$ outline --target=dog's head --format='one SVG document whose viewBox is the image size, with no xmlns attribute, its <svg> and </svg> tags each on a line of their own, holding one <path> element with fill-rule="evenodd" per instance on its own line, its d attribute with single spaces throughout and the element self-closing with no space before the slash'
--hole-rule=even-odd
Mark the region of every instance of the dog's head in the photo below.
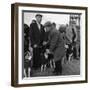
<svg viewBox="0 0 90 90">
<path fill-rule="evenodd" d="M 49 53 L 44 53 L 44 55 L 45 59 L 49 59 L 50 60 L 54 58 L 53 54 Z"/>
<path fill-rule="evenodd" d="M 49 53 L 48 55 L 48 59 L 53 59 L 54 58 L 53 54 Z"/>
</svg>

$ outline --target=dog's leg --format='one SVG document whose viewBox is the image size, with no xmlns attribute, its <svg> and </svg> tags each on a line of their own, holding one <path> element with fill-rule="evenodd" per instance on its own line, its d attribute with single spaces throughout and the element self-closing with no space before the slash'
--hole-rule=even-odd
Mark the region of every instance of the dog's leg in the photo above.
<svg viewBox="0 0 90 90">
<path fill-rule="evenodd" d="M 44 66 L 44 72 L 46 69 L 46 63 Z"/>
<path fill-rule="evenodd" d="M 70 54 L 69 57 L 69 63 L 71 60 L 72 54 Z"/>
<path fill-rule="evenodd" d="M 50 60 L 50 64 L 51 70 L 53 68 L 52 61 L 53 60 Z"/>
<path fill-rule="evenodd" d="M 28 77 L 30 77 L 30 74 L 31 70 L 32 69 L 28 68 Z"/>
<path fill-rule="evenodd" d="M 43 72 L 43 67 L 45 66 L 41 65 L 41 72 Z"/>
<path fill-rule="evenodd" d="M 68 60 L 70 63 L 71 56 L 70 54 Z"/>
<path fill-rule="evenodd" d="M 54 59 L 52 60 L 53 64 L 54 69 L 56 66 L 55 67 L 55 63 Z"/>
<path fill-rule="evenodd" d="M 24 77 L 28 76 L 26 74 L 26 70 L 24 68 Z"/>
</svg>

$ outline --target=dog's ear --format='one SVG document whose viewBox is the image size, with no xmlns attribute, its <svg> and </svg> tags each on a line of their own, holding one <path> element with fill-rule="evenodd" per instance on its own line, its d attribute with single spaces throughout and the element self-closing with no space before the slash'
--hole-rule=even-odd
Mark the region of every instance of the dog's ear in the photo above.
<svg viewBox="0 0 90 90">
<path fill-rule="evenodd" d="M 48 58 L 48 54 L 44 53 L 45 60 L 46 59 Z"/>
</svg>

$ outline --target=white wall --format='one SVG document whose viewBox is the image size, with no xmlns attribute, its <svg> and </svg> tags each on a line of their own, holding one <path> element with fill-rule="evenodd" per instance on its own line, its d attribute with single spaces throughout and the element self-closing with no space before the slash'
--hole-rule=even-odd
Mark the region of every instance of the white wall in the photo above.
<svg viewBox="0 0 90 90">
<path fill-rule="evenodd" d="M 49 21 L 57 23 L 56 24 L 56 26 L 62 24 L 69 24 L 69 19 L 70 15 L 66 14 L 59 14 L 61 15 L 55 14 L 50 14 L 46 13 L 48 14 L 42 13 L 40 13 L 44 16 L 42 18 L 42 22 L 41 22 L 44 26 L 45 22 Z M 34 18 L 35 21 L 35 17 L 36 13 L 25 12 L 24 15 L 24 23 L 27 23 L 25 24 L 30 25 L 30 24 Z M 58 20 L 59 19 L 61 20 Z"/>
<path fill-rule="evenodd" d="M 90 10 L 89 2 L 90 0 L 1 0 L 0 3 L 0 62 L 1 60 L 0 65 L 0 90 L 13 90 L 17 89 L 10 86 L 11 70 L 11 3 L 18 2 L 34 3 L 51 4 L 66 5 L 82 6 L 86 6 L 89 7 Z M 72 90 L 70 89 L 75 90 L 89 90 L 90 86 L 90 78 L 88 79 L 89 83 L 85 84 L 81 84 L 63 85 L 47 86 L 32 87 L 16 88 L 19 90 L 24 90 L 24 89 L 28 90 L 32 89 L 30 90 Z M 88 31 L 89 29 L 88 33 L 90 33 L 90 26 L 89 28 Z M 90 69 L 88 75 L 89 77 L 90 75 Z M 90 17 L 89 16 L 89 20 L 90 20 Z M 89 67 L 87 68 L 90 68 L 90 64 Z M 90 48 L 90 47 L 88 48 L 89 50 Z M 90 62 L 90 61 L 88 62 L 89 64 Z M 90 39 L 90 34 L 89 37 Z M 90 12 L 88 13 L 90 14 Z M 89 23 L 90 23 L 90 22 L 87 22 Z M 90 45 L 90 42 L 89 43 Z M 90 60 L 90 57 L 89 58 Z"/>
</svg>

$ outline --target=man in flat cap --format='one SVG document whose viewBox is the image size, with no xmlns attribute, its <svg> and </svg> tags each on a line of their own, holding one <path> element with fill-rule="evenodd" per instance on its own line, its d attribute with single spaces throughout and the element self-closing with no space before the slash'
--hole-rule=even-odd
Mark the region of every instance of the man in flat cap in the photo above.
<svg viewBox="0 0 90 90">
<path fill-rule="evenodd" d="M 36 68 L 40 67 L 40 49 L 39 48 L 42 44 L 44 36 L 45 30 L 44 32 L 44 27 L 41 23 L 42 19 L 42 15 L 41 14 L 37 14 L 35 15 L 36 21 L 35 22 L 30 24 L 30 34 L 31 46 L 33 49 L 33 68 L 38 69 Z"/>
<path fill-rule="evenodd" d="M 48 37 L 49 42 L 48 40 L 49 44 L 49 51 L 47 51 L 53 53 L 54 57 L 55 65 L 54 73 L 57 74 L 55 75 L 62 74 L 62 67 L 61 62 L 63 57 L 65 53 L 65 49 L 63 40 L 59 32 L 56 28 L 56 24 L 54 23 L 52 23 L 48 21 L 48 22 L 45 23 L 45 26 L 46 32 L 49 32 Z"/>
<path fill-rule="evenodd" d="M 35 18 L 36 17 L 38 16 L 42 17 L 42 15 L 40 14 L 36 14 Z"/>
</svg>

